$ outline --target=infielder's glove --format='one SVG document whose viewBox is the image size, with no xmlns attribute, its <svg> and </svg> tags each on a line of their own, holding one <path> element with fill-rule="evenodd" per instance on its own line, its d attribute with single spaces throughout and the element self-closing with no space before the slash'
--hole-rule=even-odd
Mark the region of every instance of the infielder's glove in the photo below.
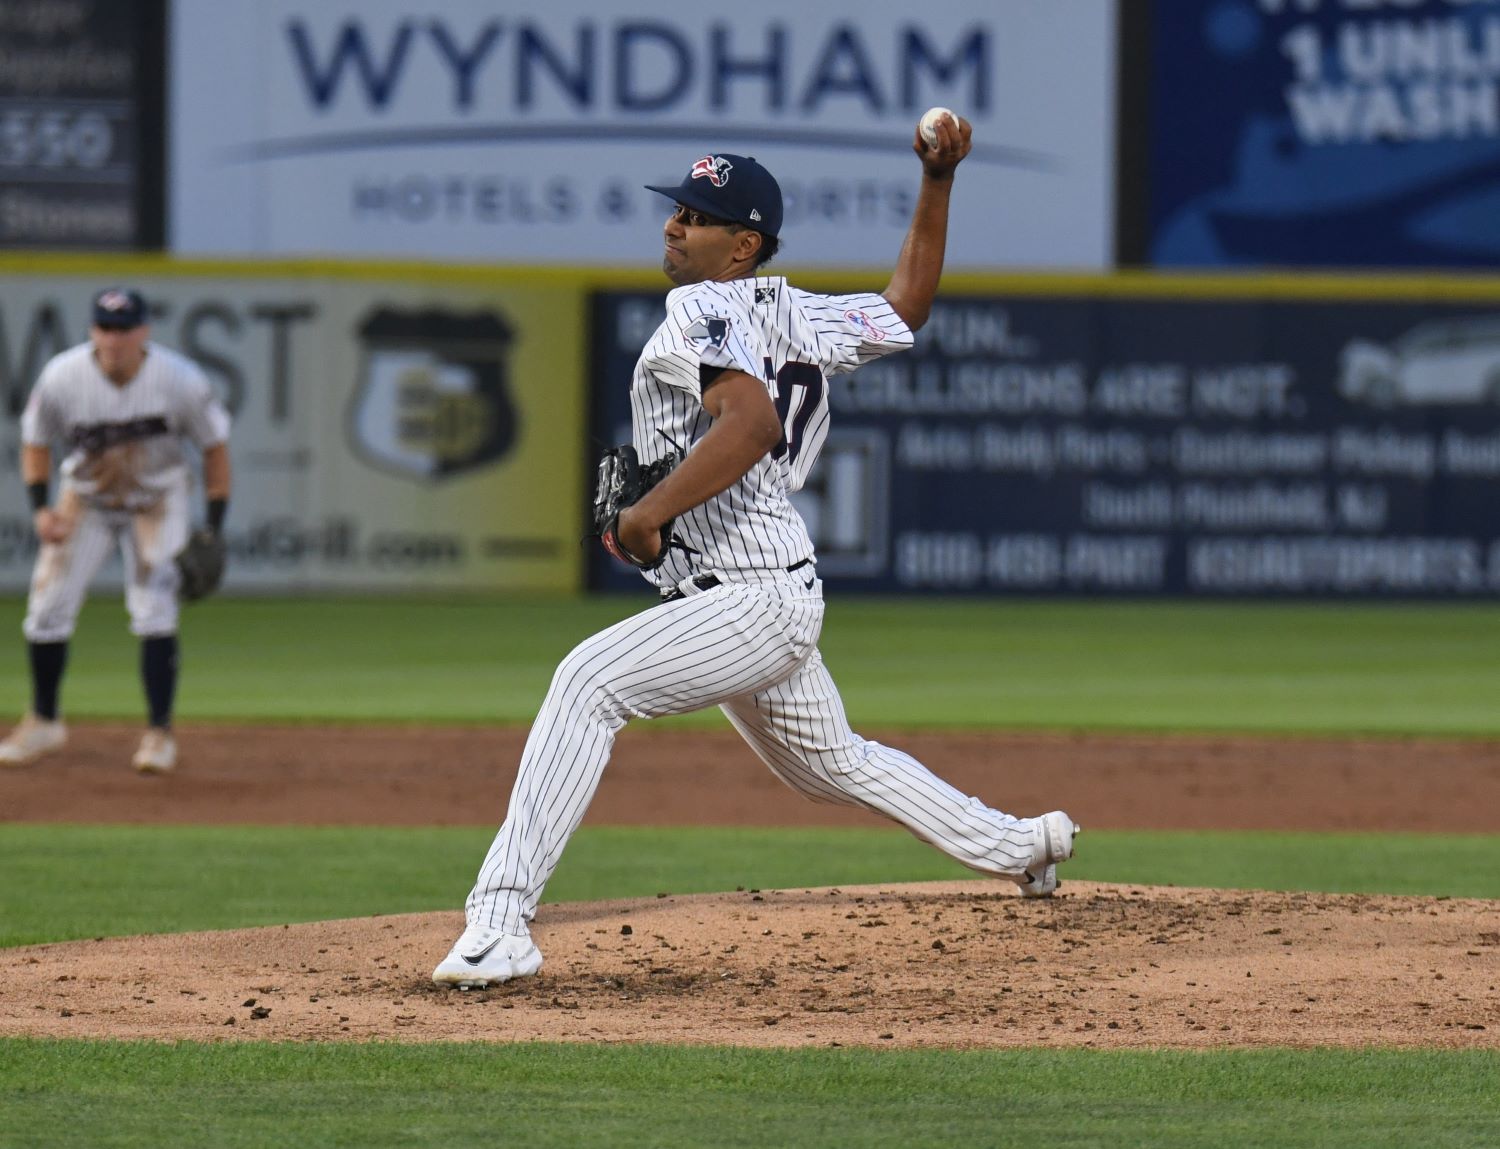
<svg viewBox="0 0 1500 1149">
<path fill-rule="evenodd" d="M 218 533 L 206 528 L 198 528 L 192 532 L 184 548 L 174 558 L 179 574 L 179 597 L 187 602 L 199 600 L 214 592 L 221 585 L 226 563 L 226 549 L 223 539 Z"/>
<path fill-rule="evenodd" d="M 664 563 L 668 555 L 674 521 L 670 520 L 660 528 L 661 545 L 656 556 L 648 561 L 639 560 L 621 545 L 617 531 L 620 511 L 638 501 L 678 465 L 683 457 L 679 452 L 670 452 L 651 464 L 641 467 L 635 447 L 628 444 L 607 450 L 599 462 L 593 510 L 595 532 L 608 552 L 620 560 L 646 571 L 654 570 Z"/>
</svg>

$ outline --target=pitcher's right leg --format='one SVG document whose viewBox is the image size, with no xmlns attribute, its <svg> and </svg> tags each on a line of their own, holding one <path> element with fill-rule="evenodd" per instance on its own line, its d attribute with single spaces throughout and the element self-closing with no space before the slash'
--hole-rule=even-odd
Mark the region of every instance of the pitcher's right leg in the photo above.
<svg viewBox="0 0 1500 1149">
<path fill-rule="evenodd" d="M 1055 865 L 1071 857 L 1077 826 L 1060 810 L 1034 818 L 1016 818 L 962 793 L 903 751 L 861 738 L 850 729 L 838 690 L 817 651 L 791 678 L 754 696 L 725 702 L 721 708 L 762 760 L 789 785 L 815 799 L 858 804 L 890 818 L 971 869 L 1013 880 L 1027 896 L 1047 896 L 1057 888 Z"/>
</svg>

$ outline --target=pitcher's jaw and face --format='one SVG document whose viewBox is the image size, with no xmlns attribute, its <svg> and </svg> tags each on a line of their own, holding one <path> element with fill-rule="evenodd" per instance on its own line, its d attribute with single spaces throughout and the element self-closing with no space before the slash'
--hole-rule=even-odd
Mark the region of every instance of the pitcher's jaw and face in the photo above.
<svg viewBox="0 0 1500 1149">
<path fill-rule="evenodd" d="M 726 281 L 742 277 L 753 271 L 755 254 L 760 244 L 759 234 L 735 222 L 722 219 L 677 202 L 663 227 L 665 248 L 662 265 L 664 273 L 678 287 L 706 281 Z"/>
</svg>

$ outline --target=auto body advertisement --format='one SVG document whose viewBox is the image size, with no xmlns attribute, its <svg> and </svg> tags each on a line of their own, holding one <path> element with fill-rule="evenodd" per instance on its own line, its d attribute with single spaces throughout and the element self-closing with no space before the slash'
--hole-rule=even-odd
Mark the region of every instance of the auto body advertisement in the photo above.
<svg viewBox="0 0 1500 1149">
<path fill-rule="evenodd" d="M 576 590 L 582 579 L 578 519 L 583 483 L 576 461 L 581 448 L 583 327 L 577 289 L 496 285 L 494 276 L 385 277 L 353 267 L 340 275 L 234 272 L 147 276 L 136 279 L 153 312 L 152 339 L 192 356 L 204 369 L 233 416 L 230 450 L 234 481 L 226 532 L 229 554 L 226 590 Z M 19 418 L 30 390 L 48 357 L 88 337 L 88 302 L 98 282 L 55 275 L 0 274 L 0 387 L 5 401 L 0 479 L 0 587 L 22 591 L 27 583 L 37 548 L 18 471 Z M 119 585 L 118 561 L 103 576 Z M 202 517 L 201 490 L 192 501 L 195 517 Z M 54 465 L 68 448 L 57 444 Z"/>
<path fill-rule="evenodd" d="M 1464 267 L 1500 265 L 1500 3 L 1495 0 L 1200 0 L 1195 4 L 1156 3 L 1153 33 L 1150 262 L 1158 266 L 1217 265 Z"/>
<path fill-rule="evenodd" d="M 952 265 L 1102 268 L 1113 258 L 1115 0 L 1057 5 L 1013 1 L 931 0 L 919 10 L 769 0 L 753 5 L 684 5 L 666 0 L 562 0 L 520 8 L 471 0 L 324 2 L 320 0 L 182 0 L 172 5 L 171 249 L 178 254 L 377 255 L 494 263 L 656 266 L 668 203 L 642 185 L 676 185 L 705 154 L 753 155 L 779 178 L 786 202 L 785 259 L 798 265 L 889 266 L 899 251 L 921 178 L 912 142 L 917 121 L 930 105 L 952 107 L 974 123 L 974 142 L 954 204 Z"/>
<path fill-rule="evenodd" d="M 948 295 L 939 300 L 913 351 L 873 362 L 829 385 L 833 430 L 806 489 L 795 498 L 815 537 L 821 573 L 834 588 L 885 593 L 1257 596 L 1500 596 L 1500 521 L 1493 512 L 1500 471 L 1500 309 L 1467 304 L 1269 299 L 1189 300 Z M 608 443 L 627 438 L 629 380 L 635 356 L 662 315 L 662 297 L 613 293 L 596 306 L 597 438 Z M 595 556 L 591 582 L 614 589 L 640 582 L 627 567 Z"/>
</svg>

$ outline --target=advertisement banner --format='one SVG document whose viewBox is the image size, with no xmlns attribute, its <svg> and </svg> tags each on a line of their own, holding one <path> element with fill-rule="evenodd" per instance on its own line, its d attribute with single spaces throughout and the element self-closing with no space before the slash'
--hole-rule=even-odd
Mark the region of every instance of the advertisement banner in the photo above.
<svg viewBox="0 0 1500 1149">
<path fill-rule="evenodd" d="M 1155 5 L 1152 54 L 1150 262 L 1156 265 L 1367 266 L 1467 267 L 1500 265 L 1500 4 L 1486 0 L 1199 0 Z"/>
<path fill-rule="evenodd" d="M 142 108 L 142 92 L 155 81 L 146 74 L 159 62 L 161 45 L 148 42 L 152 31 L 161 37 L 160 0 L 70 0 L 66 3 L 0 3 L 0 248 L 129 249 L 144 241 L 147 222 L 141 218 L 140 183 L 152 159 L 141 156 L 142 123 L 160 108 Z M 150 135 L 159 136 L 159 124 L 151 124 Z"/>
<path fill-rule="evenodd" d="M 318 589 L 403 592 L 430 590 L 574 590 L 581 584 L 579 429 L 584 421 L 581 302 L 577 288 L 485 285 L 481 280 L 351 273 L 339 278 L 284 273 L 259 276 L 238 268 L 234 272 L 145 276 L 136 281 L 152 306 L 152 339 L 192 356 L 204 368 L 234 416 L 230 450 L 235 482 L 227 526 L 229 591 Z M 17 467 L 20 414 L 35 378 L 50 355 L 87 338 L 88 300 L 100 284 L 71 276 L 2 274 L 0 278 L 0 389 L 4 395 L 4 464 L 0 466 L 0 586 L 12 592 L 26 587 L 36 546 Z"/>
<path fill-rule="evenodd" d="M 1500 472 L 1500 308 L 1467 304 L 1253 299 L 1207 300 L 950 296 L 940 299 L 911 352 L 879 360 L 830 385 L 833 431 L 806 490 L 795 497 L 819 548 L 819 571 L 834 588 L 885 593 L 1377 596 L 1500 596 L 1500 520 L 1493 509 Z M 599 439 L 619 442 L 629 425 L 628 390 L 633 359 L 663 313 L 661 297 L 620 293 L 599 297 L 595 325 Z M 595 557 L 591 582 L 616 589 L 640 582 L 628 567 Z"/>
<path fill-rule="evenodd" d="M 171 247 L 178 254 L 383 255 L 518 264 L 629 265 L 657 263 L 667 203 L 642 185 L 675 184 L 705 154 L 753 155 L 779 177 L 786 199 L 785 260 L 800 266 L 890 264 L 899 250 L 921 175 L 911 144 L 918 119 L 930 105 L 950 106 L 974 123 L 974 145 L 954 199 L 952 265 L 1103 268 L 1112 260 L 1115 0 L 1052 5 L 1016 0 L 932 0 L 920 9 L 775 0 L 748 6 L 686 6 L 666 0 L 564 0 L 517 10 L 473 0 L 364 0 L 357 4 L 288 0 L 182 0 L 172 6 Z"/>
</svg>

